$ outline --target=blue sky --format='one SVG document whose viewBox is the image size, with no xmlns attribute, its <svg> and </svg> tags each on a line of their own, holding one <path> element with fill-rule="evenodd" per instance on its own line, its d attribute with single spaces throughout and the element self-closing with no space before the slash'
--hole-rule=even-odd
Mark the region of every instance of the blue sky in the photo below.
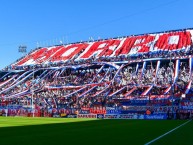
<svg viewBox="0 0 193 145">
<path fill-rule="evenodd" d="M 28 47 L 28 51 L 35 48 L 37 45 L 42 46 L 58 44 L 61 40 L 65 43 L 81 41 L 82 40 L 88 40 L 90 36 L 95 39 L 102 38 L 107 38 L 137 34 L 169 30 L 189 28 L 193 27 L 193 0 L 137 0 L 133 1 L 125 0 L 91 0 L 93 1 L 85 0 L 56 0 L 52 1 L 44 0 L 1 0 L 0 11 L 0 69 L 1 69 L 15 61 L 23 55 L 18 53 L 18 45 L 25 45 Z"/>
</svg>

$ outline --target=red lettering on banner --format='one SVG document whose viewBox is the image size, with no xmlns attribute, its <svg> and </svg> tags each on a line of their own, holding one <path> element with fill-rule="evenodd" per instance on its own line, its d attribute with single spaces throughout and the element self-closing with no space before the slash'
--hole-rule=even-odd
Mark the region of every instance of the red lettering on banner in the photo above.
<svg viewBox="0 0 193 145">
<path fill-rule="evenodd" d="M 129 37 L 125 39 L 124 42 L 121 47 L 120 47 L 116 50 L 115 55 L 116 56 L 123 54 L 128 54 L 131 48 L 134 44 L 136 39 L 136 37 Z"/>
<path fill-rule="evenodd" d="M 56 46 L 58 47 L 49 48 L 51 49 L 47 48 L 42 48 L 27 56 L 16 64 L 18 65 L 22 65 L 31 59 L 31 60 L 36 62 L 36 64 L 38 63 L 42 63 L 51 57 L 54 53 L 60 49 L 61 49 L 62 46 Z"/>
<path fill-rule="evenodd" d="M 33 51 L 30 55 L 28 55 L 22 59 L 16 64 L 18 65 L 22 65 L 27 62 L 27 61 L 31 59 L 35 60 L 47 50 L 47 48 L 42 48 L 38 50 L 37 49 L 34 53 Z"/>
<path fill-rule="evenodd" d="M 64 60 L 62 61 L 67 60 L 72 58 L 76 55 L 77 55 L 87 47 L 88 47 L 88 44 L 86 43 L 82 43 L 80 44 L 73 44 L 62 48 L 58 51 L 52 56 L 52 61 L 59 61 Z"/>
<path fill-rule="evenodd" d="M 91 47 L 90 46 L 89 50 L 85 50 L 87 51 L 82 53 L 84 54 L 79 58 L 88 58 L 94 54 L 94 52 L 96 57 L 104 56 L 108 56 L 112 54 L 115 48 L 119 45 L 121 40 L 117 40 L 119 39 L 115 40 L 109 40 L 101 41 L 93 43 Z"/>
<path fill-rule="evenodd" d="M 122 40 L 116 39 L 118 40 L 113 40 L 108 44 L 104 47 L 103 51 L 98 55 L 99 57 L 104 56 L 109 56 L 113 53 L 117 46 L 119 46 L 119 45 L 121 41 Z"/>
<path fill-rule="evenodd" d="M 186 47 L 190 45 L 191 45 L 191 36 L 190 32 L 186 31 L 184 32 L 173 32 L 164 34 L 159 36 L 159 38 L 156 43 L 155 46 L 156 47 L 159 49 L 164 50 L 173 50 L 180 49 L 184 47 Z"/>
<path fill-rule="evenodd" d="M 44 52 L 44 54 L 39 56 L 38 58 L 37 56 L 37 61 L 38 63 L 42 63 L 49 59 L 51 59 L 51 56 L 55 54 L 56 52 L 57 51 L 61 49 L 63 47 L 61 46 L 56 46 L 58 47 L 54 47 L 50 49 L 48 49 L 48 50 Z"/>
<path fill-rule="evenodd" d="M 44 55 L 44 54 L 47 50 L 47 48 L 42 48 L 40 49 L 36 52 L 37 53 L 32 54 L 31 58 L 33 58 L 33 60 L 37 60 L 40 56 Z"/>
<path fill-rule="evenodd" d="M 130 52 L 128 53 L 134 54 L 140 52 L 149 52 L 149 47 L 150 49 L 151 42 L 153 42 L 155 38 L 155 36 L 149 35 L 144 35 L 142 36 L 137 36 L 135 42 L 135 43 L 132 47 L 131 49 L 130 47 Z"/>
<path fill-rule="evenodd" d="M 83 50 L 89 45 L 85 43 L 81 44 L 73 44 L 66 47 L 62 46 L 59 46 L 55 47 L 48 49 L 50 48 L 42 48 L 27 56 L 23 59 L 17 63 L 17 65 L 21 65 L 25 63 L 31 59 L 36 61 L 38 63 L 42 63 L 49 59 L 51 61 L 58 61 L 70 59 L 81 52 Z M 66 53 L 68 51 L 70 52 L 63 56 L 62 55 Z M 70 50 L 73 49 L 72 51 Z"/>
<path fill-rule="evenodd" d="M 150 43 L 154 41 L 155 37 L 156 36 L 150 35 L 145 35 L 143 36 L 135 36 L 126 38 L 126 39 L 121 47 L 117 50 L 116 49 L 115 55 L 117 56 L 123 54 L 123 55 L 126 54 L 130 53 L 131 51 L 131 53 L 144 52 L 148 52 L 150 47 Z"/>
<path fill-rule="evenodd" d="M 88 49 L 90 50 L 84 50 L 87 51 L 82 53 L 84 54 L 80 57 L 83 58 L 88 58 L 93 55 L 94 51 L 95 53 L 100 50 L 101 52 L 103 50 L 104 46 L 109 42 L 107 41 L 100 41 L 98 42 L 94 42 L 90 48 Z M 98 46 L 103 45 L 105 45 L 101 47 Z"/>
<path fill-rule="evenodd" d="M 190 31 L 186 31 L 174 32 L 153 34 L 138 36 L 131 36 L 127 38 L 121 39 L 112 39 L 101 41 L 90 43 L 72 44 L 65 46 L 59 46 L 47 48 L 42 48 L 35 51 L 25 57 L 16 63 L 16 65 L 32 64 L 35 60 L 35 63 L 43 63 L 47 61 L 62 61 L 68 60 L 74 58 L 77 54 L 78 58 L 88 58 L 94 55 L 97 57 L 106 56 L 111 56 L 116 55 L 114 56 L 122 55 L 140 53 L 152 51 L 149 49 L 152 48 L 155 50 L 175 50 L 179 49 L 186 48 L 192 44 L 191 35 Z"/>
<path fill-rule="evenodd" d="M 153 42 L 155 38 L 156 37 L 151 35 L 147 35 L 145 36 L 144 36 L 140 39 L 142 39 L 141 43 L 137 44 L 136 46 L 139 46 L 141 48 L 137 51 L 140 52 L 149 52 L 149 49 L 151 45 L 151 42 Z M 133 46 L 134 48 L 135 46 L 135 45 Z"/>
</svg>

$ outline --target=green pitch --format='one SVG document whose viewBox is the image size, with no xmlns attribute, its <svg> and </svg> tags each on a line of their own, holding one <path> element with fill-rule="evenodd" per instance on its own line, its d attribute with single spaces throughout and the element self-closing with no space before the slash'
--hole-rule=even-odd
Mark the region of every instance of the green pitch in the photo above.
<svg viewBox="0 0 193 145">
<path fill-rule="evenodd" d="M 105 120 L 83 119 L 44 118 L 34 118 L 0 117 L 0 145 L 142 145 L 152 140 L 165 133 L 182 124 L 187 121 L 175 120 Z M 178 129 L 155 142 L 151 145 L 193 145 L 193 120 L 185 125 Z"/>
</svg>

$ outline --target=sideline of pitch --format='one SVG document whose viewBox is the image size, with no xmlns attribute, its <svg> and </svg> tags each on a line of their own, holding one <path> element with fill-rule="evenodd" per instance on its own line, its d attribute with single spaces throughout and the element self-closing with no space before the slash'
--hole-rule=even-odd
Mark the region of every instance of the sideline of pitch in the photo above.
<svg viewBox="0 0 193 145">
<path fill-rule="evenodd" d="M 174 131 L 183 126 L 192 121 L 192 119 L 188 121 L 187 121 L 184 123 L 171 130 L 160 136 L 156 138 L 145 144 L 143 145 L 148 145 L 156 141 L 165 136 Z"/>
</svg>

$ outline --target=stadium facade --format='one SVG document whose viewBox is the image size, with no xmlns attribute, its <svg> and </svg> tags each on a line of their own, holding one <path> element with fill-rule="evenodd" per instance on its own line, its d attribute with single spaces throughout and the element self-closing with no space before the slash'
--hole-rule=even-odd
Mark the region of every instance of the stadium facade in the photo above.
<svg viewBox="0 0 193 145">
<path fill-rule="evenodd" d="M 124 37 L 101 40 L 75 43 L 46 47 L 40 47 L 35 49 L 0 72 L 0 111 L 1 115 L 5 115 L 13 116 L 17 115 L 22 116 L 30 116 L 33 114 L 37 116 L 72 117 L 103 118 L 120 118 L 143 119 L 190 118 L 193 112 L 193 86 L 192 82 L 193 54 L 193 29 L 180 29 L 171 31 L 128 36 Z"/>
</svg>

